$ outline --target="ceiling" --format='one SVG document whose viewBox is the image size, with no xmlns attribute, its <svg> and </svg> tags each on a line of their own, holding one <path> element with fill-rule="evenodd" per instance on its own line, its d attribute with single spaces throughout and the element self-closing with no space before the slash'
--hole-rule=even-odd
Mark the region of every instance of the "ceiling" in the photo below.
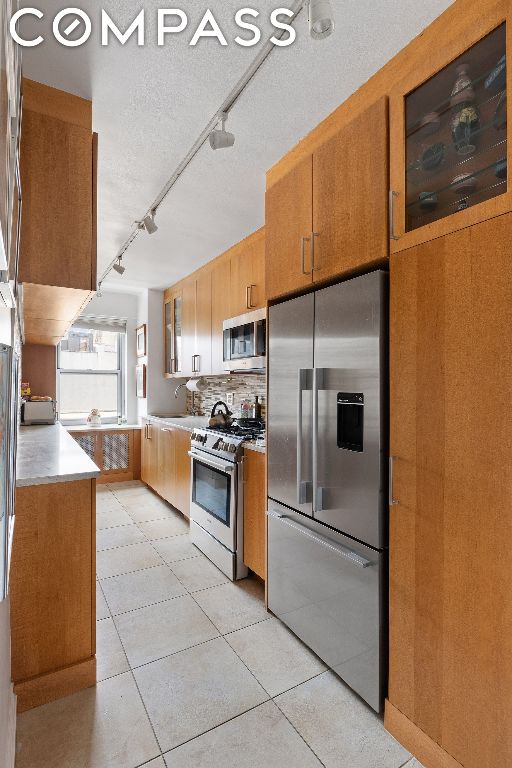
<svg viewBox="0 0 512 768">
<path fill-rule="evenodd" d="M 449 0 L 332 0 L 337 28 L 331 37 L 320 42 L 309 38 L 305 11 L 295 21 L 298 37 L 292 46 L 274 50 L 229 114 L 228 129 L 236 134 L 235 148 L 214 152 L 205 144 L 161 206 L 157 215 L 158 232 L 150 237 L 142 233 L 125 255 L 126 272 L 122 278 L 111 272 L 104 288 L 131 291 L 169 286 L 263 225 L 265 173 L 271 166 L 434 19 L 450 4 Z M 79 6 L 91 16 L 94 34 L 81 48 L 64 48 L 49 36 L 40 47 L 23 49 L 24 76 L 93 100 L 93 129 L 99 133 L 98 224 L 98 275 L 110 263 L 132 230 L 134 220 L 143 216 L 177 166 L 256 55 L 259 47 L 245 48 L 235 44 L 234 13 L 244 5 L 238 0 L 185 0 L 177 5 L 189 14 L 189 28 L 160 49 L 154 42 L 156 9 L 165 5 L 152 0 L 145 0 L 148 36 L 145 47 L 137 47 L 133 39 L 123 47 L 117 43 L 100 47 L 98 2 L 83 0 Z M 230 42 L 225 48 L 212 39 L 203 39 L 195 48 L 188 45 L 196 25 L 209 6 Z M 141 7 L 128 0 L 105 0 L 101 5 L 122 28 L 126 28 Z M 50 29 L 54 14 L 68 5 L 60 0 L 48 0 L 40 6 L 46 16 L 38 29 Z M 249 6 L 259 10 L 263 19 L 280 4 L 274 0 L 255 0 Z M 21 28 L 29 37 L 32 21 L 26 21 Z"/>
</svg>

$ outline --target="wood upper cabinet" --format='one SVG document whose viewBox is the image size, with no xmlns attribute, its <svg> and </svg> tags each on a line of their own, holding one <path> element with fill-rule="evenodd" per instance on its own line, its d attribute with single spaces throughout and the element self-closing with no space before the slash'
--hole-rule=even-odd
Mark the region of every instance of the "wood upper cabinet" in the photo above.
<svg viewBox="0 0 512 768">
<path fill-rule="evenodd" d="M 509 714 L 512 704 L 512 619 L 510 585 L 512 539 L 511 508 L 512 386 L 512 359 L 509 342 L 512 325 L 512 273 L 510 262 L 512 214 L 507 214 L 391 256 L 390 364 L 391 382 L 390 452 L 394 457 L 393 497 L 399 502 L 390 509 L 390 643 L 389 702 L 465 768 L 494 768 L 512 764 L 512 733 Z M 448 759 L 443 763 L 430 760 L 432 765 L 452 765 Z M 385 724 L 394 733 L 387 714 Z"/>
<path fill-rule="evenodd" d="M 97 138 L 92 131 L 92 102 L 29 80 L 23 80 L 23 114 L 20 149 L 20 174 L 23 198 L 20 231 L 19 280 L 24 286 L 25 341 L 33 344 L 56 345 L 93 296 L 97 286 L 96 219 Z"/>
<path fill-rule="evenodd" d="M 231 309 L 231 299 L 232 295 L 230 290 L 231 278 L 231 259 L 224 255 L 215 260 L 212 265 L 211 276 L 211 335 L 212 375 L 224 374 L 223 322 L 234 315 Z"/>
<path fill-rule="evenodd" d="M 388 100 L 383 97 L 350 122 L 313 154 L 313 232 L 311 241 L 313 278 L 314 282 L 326 280 L 364 265 L 370 266 L 387 257 L 389 252 L 388 229 L 389 148 L 388 131 Z"/>
<path fill-rule="evenodd" d="M 196 283 L 194 278 L 187 278 L 181 282 L 182 309 L 181 338 L 181 366 L 177 372 L 182 377 L 190 377 L 194 372 L 194 366 L 195 362 L 194 357 L 196 353 Z"/>
<path fill-rule="evenodd" d="M 212 373 L 212 278 L 211 271 L 208 266 L 196 272 L 195 287 L 196 291 L 195 302 L 195 347 L 193 363 L 193 375 L 207 375 Z"/>
<path fill-rule="evenodd" d="M 312 206 L 313 165 L 312 156 L 310 154 L 266 191 L 266 221 L 265 225 L 266 237 L 265 276 L 266 294 L 268 299 L 306 287 L 312 284 L 311 259 Z"/>
<path fill-rule="evenodd" d="M 505 0 L 489 0 L 483 6 L 466 2 L 455 4 L 456 19 L 445 25 L 426 57 L 409 55 L 404 77 L 393 88 L 390 98 L 390 129 L 391 187 L 393 194 L 391 250 L 397 252 L 489 219 L 512 210 L 512 190 L 507 182 L 507 169 L 511 160 L 511 151 L 508 145 L 506 82 L 511 80 L 512 17 L 510 3 Z"/>
<path fill-rule="evenodd" d="M 265 455 L 247 448 L 244 452 L 244 564 L 261 578 L 266 580 L 266 495 L 265 472 Z"/>
<path fill-rule="evenodd" d="M 241 315 L 256 309 L 264 308 L 266 304 L 265 291 L 265 229 L 262 228 L 239 243 L 230 250 L 231 272 L 230 280 L 231 290 L 231 315 L 226 315 L 224 319 Z"/>
<path fill-rule="evenodd" d="M 266 194 L 266 291 L 268 299 L 303 289 L 314 283 L 326 281 L 358 268 L 371 266 L 386 258 L 389 252 L 388 231 L 388 192 L 389 184 L 388 145 L 388 106 L 386 97 L 382 97 L 341 128 L 338 132 L 269 187 Z"/>
</svg>

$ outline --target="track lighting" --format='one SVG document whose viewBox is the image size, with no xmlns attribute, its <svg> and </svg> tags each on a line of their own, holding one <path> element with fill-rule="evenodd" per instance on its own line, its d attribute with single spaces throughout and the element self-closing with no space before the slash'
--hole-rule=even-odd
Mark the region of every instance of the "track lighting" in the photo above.
<svg viewBox="0 0 512 768">
<path fill-rule="evenodd" d="M 136 222 L 139 229 L 143 229 L 150 235 L 154 234 L 159 229 L 155 221 L 155 211 L 151 211 L 151 213 L 149 214 L 141 221 Z"/>
<path fill-rule="evenodd" d="M 121 277 L 124 273 L 126 268 L 122 265 L 122 258 L 120 257 L 118 261 L 118 263 L 113 265 L 113 270 L 119 274 Z"/>
<path fill-rule="evenodd" d="M 235 138 L 234 134 L 225 131 L 225 125 L 228 115 L 227 113 L 221 113 L 221 129 L 215 129 L 210 133 L 209 140 L 211 148 L 214 150 L 232 147 L 235 143 Z"/>
<path fill-rule="evenodd" d="M 309 26 L 310 34 L 313 39 L 322 39 L 326 38 L 332 34 L 335 28 L 335 21 L 330 0 L 309 0 L 308 4 Z"/>
</svg>

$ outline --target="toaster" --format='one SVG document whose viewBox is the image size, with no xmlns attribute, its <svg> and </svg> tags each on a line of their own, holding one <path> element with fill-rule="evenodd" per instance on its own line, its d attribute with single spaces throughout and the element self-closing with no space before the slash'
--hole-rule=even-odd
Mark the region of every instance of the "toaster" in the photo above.
<svg viewBox="0 0 512 768">
<path fill-rule="evenodd" d="M 56 424 L 56 405 L 55 401 L 27 401 L 22 406 L 22 425 L 35 425 Z"/>
</svg>

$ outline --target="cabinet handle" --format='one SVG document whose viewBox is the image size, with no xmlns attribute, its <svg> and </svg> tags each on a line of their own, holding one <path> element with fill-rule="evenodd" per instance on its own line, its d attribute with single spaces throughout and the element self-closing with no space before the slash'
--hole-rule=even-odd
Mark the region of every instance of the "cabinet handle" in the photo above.
<svg viewBox="0 0 512 768">
<path fill-rule="evenodd" d="M 398 500 L 394 498 L 393 488 L 394 472 L 394 462 L 396 457 L 390 455 L 389 460 L 389 506 L 395 506 L 399 504 Z"/>
<path fill-rule="evenodd" d="M 306 271 L 305 268 L 305 244 L 306 242 L 310 242 L 310 238 L 308 237 L 302 237 L 301 246 L 301 271 L 303 275 L 308 275 L 312 274 L 312 271 Z"/>
<path fill-rule="evenodd" d="M 390 240 L 400 240 L 399 236 L 394 234 L 394 201 L 400 194 L 390 189 L 389 194 L 389 222 Z"/>
<path fill-rule="evenodd" d="M 200 372 L 200 355 L 197 354 L 192 356 L 192 373 L 196 373 Z"/>
<path fill-rule="evenodd" d="M 311 252 L 312 272 L 319 271 L 320 268 L 315 267 L 315 239 L 320 236 L 320 233 L 316 232 L 312 232 L 311 237 Z"/>
<path fill-rule="evenodd" d="M 256 289 L 256 285 L 251 284 L 246 287 L 246 303 L 247 309 L 253 309 L 256 307 L 253 303 L 252 296 L 252 292 L 255 287 Z"/>
<path fill-rule="evenodd" d="M 162 432 L 167 433 L 172 433 L 173 431 L 172 429 L 168 428 L 162 428 Z"/>
<path fill-rule="evenodd" d="M 147 428 L 148 430 L 148 439 L 150 440 L 152 439 L 151 434 L 152 428 L 152 424 L 148 424 Z"/>
</svg>

